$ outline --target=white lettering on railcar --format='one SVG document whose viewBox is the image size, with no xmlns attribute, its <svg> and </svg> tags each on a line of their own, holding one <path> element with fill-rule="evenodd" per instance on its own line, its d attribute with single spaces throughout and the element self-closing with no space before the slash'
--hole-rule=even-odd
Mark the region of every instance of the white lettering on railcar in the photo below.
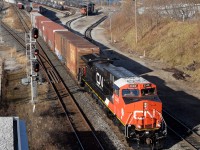
<svg viewBox="0 0 200 150">
<path fill-rule="evenodd" d="M 147 117 L 147 115 L 151 118 L 153 118 L 152 114 L 148 111 L 134 111 L 134 119 L 143 120 L 145 120 L 143 119 Z M 142 115 L 141 114 L 145 116 L 142 117 L 138 117 L 137 113 L 138 114 Z"/>
<path fill-rule="evenodd" d="M 103 78 L 97 71 L 96 76 L 96 81 L 97 85 L 101 88 L 103 88 Z"/>
</svg>

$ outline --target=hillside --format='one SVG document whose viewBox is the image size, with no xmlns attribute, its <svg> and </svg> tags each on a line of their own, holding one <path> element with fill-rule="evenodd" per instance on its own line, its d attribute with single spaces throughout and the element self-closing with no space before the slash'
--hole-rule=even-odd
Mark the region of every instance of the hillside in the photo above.
<svg viewBox="0 0 200 150">
<path fill-rule="evenodd" d="M 153 19 L 152 14 L 150 17 L 146 14 L 138 15 L 137 21 L 138 27 L 137 26 L 138 40 L 136 45 L 135 38 L 135 31 L 134 13 L 132 9 L 134 5 L 128 4 L 130 5 L 126 5 L 122 7 L 122 11 L 115 13 L 112 17 L 112 27 L 113 45 L 117 46 L 127 50 L 127 52 L 142 55 L 145 53 L 146 58 L 152 59 L 152 61 L 156 61 L 160 63 L 166 64 L 166 68 L 174 68 L 178 69 L 191 76 L 188 80 L 198 82 L 200 82 L 200 41 L 200 37 L 199 33 L 200 29 L 200 21 L 197 19 L 191 19 L 185 20 L 166 18 L 159 18 L 159 20 Z M 107 31 L 107 35 L 110 35 L 110 27 Z M 109 21 L 104 25 L 109 27 Z M 130 11 L 128 16 L 128 10 Z M 131 12 L 133 15 L 130 15 Z"/>
</svg>

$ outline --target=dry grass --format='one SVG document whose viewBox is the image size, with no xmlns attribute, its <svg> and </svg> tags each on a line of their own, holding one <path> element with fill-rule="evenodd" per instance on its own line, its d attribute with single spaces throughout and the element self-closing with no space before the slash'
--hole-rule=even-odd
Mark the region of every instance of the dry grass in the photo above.
<svg viewBox="0 0 200 150">
<path fill-rule="evenodd" d="M 50 86 L 48 82 L 43 83 L 42 85 L 38 85 L 38 100 L 43 100 L 47 98 L 47 94 L 50 87 L 48 86 Z"/>
<path fill-rule="evenodd" d="M 28 61 L 28 59 L 27 59 L 25 54 L 22 52 L 17 52 L 15 48 L 10 48 L 10 56 L 16 58 L 16 60 L 19 64 L 26 65 L 26 64 Z"/>
<path fill-rule="evenodd" d="M 168 19 L 160 19 L 158 24 L 154 19 L 152 19 L 150 15 L 149 21 L 147 15 L 142 16 L 138 17 L 138 42 L 136 45 L 135 38 L 136 32 L 134 24 L 134 13 L 128 18 L 127 11 L 129 7 L 126 6 L 127 9 L 117 15 L 113 16 L 112 21 L 113 26 L 112 27 L 113 39 L 115 39 L 120 46 L 123 47 L 123 51 L 128 52 L 131 50 L 141 55 L 142 55 L 145 50 L 147 58 L 165 63 L 169 67 L 175 67 L 184 71 L 185 71 L 192 76 L 191 80 L 198 82 L 200 82 L 199 71 L 197 68 L 195 71 L 187 71 L 183 69 L 194 61 L 198 63 L 200 62 L 199 58 L 200 56 L 200 37 L 199 33 L 200 29 L 200 20 L 192 21 L 188 21 L 182 22 L 174 20 Z M 105 25 L 109 27 L 109 22 Z M 110 31 L 108 28 L 107 32 L 109 33 Z"/>
<path fill-rule="evenodd" d="M 198 57 L 195 56 L 200 56 L 200 51 L 199 53 L 200 44 L 196 41 L 200 41 L 200 35 L 198 38 L 198 32 L 195 32 L 199 30 L 199 25 L 198 25 L 200 22 L 192 23 L 191 23 L 183 22 L 185 23 L 172 21 L 172 22 L 167 23 L 162 25 L 158 31 L 158 32 L 154 31 L 152 32 L 138 43 L 138 49 L 147 51 L 147 56 L 154 59 L 163 61 L 164 62 L 174 67 L 177 66 L 186 66 L 190 64 L 194 61 L 198 61 Z"/>
<path fill-rule="evenodd" d="M 7 10 L 7 12 L 3 19 L 1 20 L 10 26 L 12 28 L 13 28 L 18 31 L 20 32 L 23 30 L 21 28 L 22 26 L 16 14 L 12 8 L 10 6 Z"/>
</svg>

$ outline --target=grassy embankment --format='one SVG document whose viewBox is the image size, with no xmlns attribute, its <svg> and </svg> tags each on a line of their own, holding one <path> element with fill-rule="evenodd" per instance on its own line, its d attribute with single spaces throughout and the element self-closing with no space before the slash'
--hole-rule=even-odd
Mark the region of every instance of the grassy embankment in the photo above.
<svg viewBox="0 0 200 150">
<path fill-rule="evenodd" d="M 112 27 L 113 39 L 117 41 L 117 44 L 121 46 L 125 52 L 130 52 L 130 50 L 141 54 L 145 51 L 148 58 L 167 64 L 167 67 L 177 68 L 183 71 L 191 76 L 189 80 L 193 81 L 200 82 L 200 36 L 199 32 L 200 32 L 200 20 L 187 20 L 183 22 L 181 20 L 169 19 L 160 19 L 159 21 L 148 18 L 148 15 L 138 16 L 138 42 L 136 45 L 135 38 L 135 32 L 134 11 L 129 9 L 131 9 L 131 5 L 129 6 L 123 6 L 127 9 L 121 9 L 123 10 L 113 16 L 112 21 Z M 186 67 L 194 62 L 195 60 L 195 71 L 191 71 L 186 69 Z M 109 22 L 105 25 L 108 26 Z M 109 28 L 107 32 L 110 32 Z"/>
</svg>

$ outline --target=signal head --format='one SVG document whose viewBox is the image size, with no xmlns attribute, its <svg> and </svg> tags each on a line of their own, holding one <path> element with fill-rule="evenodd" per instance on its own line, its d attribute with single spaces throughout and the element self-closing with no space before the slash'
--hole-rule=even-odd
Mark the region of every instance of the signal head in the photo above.
<svg viewBox="0 0 200 150">
<path fill-rule="evenodd" d="M 39 72 L 39 63 L 37 61 L 33 66 L 35 72 Z"/>
<path fill-rule="evenodd" d="M 39 55 L 39 50 L 37 49 L 36 48 L 34 52 L 35 56 Z"/>
<path fill-rule="evenodd" d="M 33 28 L 32 31 L 32 36 L 35 40 L 36 39 L 38 38 L 38 34 L 39 32 L 37 28 Z"/>
</svg>

